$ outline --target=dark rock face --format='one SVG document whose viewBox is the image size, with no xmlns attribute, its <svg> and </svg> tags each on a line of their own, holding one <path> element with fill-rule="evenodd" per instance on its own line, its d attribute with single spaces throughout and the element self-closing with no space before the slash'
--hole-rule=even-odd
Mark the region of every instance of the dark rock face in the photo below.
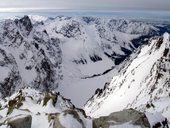
<svg viewBox="0 0 170 128">
<path fill-rule="evenodd" d="M 96 19 L 97 18 L 91 17 L 82 17 L 83 21 L 87 23 L 88 24 L 95 22 L 97 22 Z"/>
<path fill-rule="evenodd" d="M 80 25 L 79 22 L 75 21 L 70 22 L 72 23 L 68 23 L 59 30 L 56 30 L 56 32 L 61 34 L 68 38 L 72 38 L 77 36 L 80 35 L 81 35 Z"/>
<path fill-rule="evenodd" d="M 51 69 L 53 68 L 52 64 L 49 63 L 51 62 L 45 59 L 43 59 L 41 63 L 41 66 L 42 72 L 43 70 L 46 75 L 44 79 L 43 84 L 45 91 L 49 91 L 49 87 L 53 86 L 50 84 L 53 84 L 55 79 L 54 76 L 55 76 L 55 72 Z"/>
<path fill-rule="evenodd" d="M 32 120 L 32 116 L 30 115 L 24 116 L 26 115 L 19 115 L 19 116 L 11 118 L 8 122 L 8 125 L 12 128 L 31 128 Z"/>
<path fill-rule="evenodd" d="M 15 21 L 16 24 L 19 28 L 24 29 L 28 32 L 26 33 L 29 34 L 33 28 L 33 26 L 29 17 L 28 16 L 24 16 L 24 17 L 18 20 L 17 18 Z"/>
<path fill-rule="evenodd" d="M 18 69 L 17 64 L 14 58 L 11 54 L 6 53 L 5 50 L 1 49 L 0 50 L 0 56 L 2 57 L 0 61 L 0 66 L 1 70 L 6 70 L 4 71 L 8 72 L 8 76 L 6 76 L 2 82 L 1 80 L 0 87 L 0 88 L 2 96 L 6 96 L 11 95 L 11 94 L 15 89 L 19 87 L 21 83 L 21 79 Z M 1 73 L 3 73 L 2 71 Z"/>
</svg>

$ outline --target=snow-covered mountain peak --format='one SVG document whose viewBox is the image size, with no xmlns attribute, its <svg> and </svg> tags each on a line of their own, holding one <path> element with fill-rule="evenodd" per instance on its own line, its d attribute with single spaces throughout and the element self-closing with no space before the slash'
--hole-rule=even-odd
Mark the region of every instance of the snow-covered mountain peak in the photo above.
<svg viewBox="0 0 170 128">
<path fill-rule="evenodd" d="M 27 33 L 24 33 L 28 35 L 31 31 L 33 28 L 32 22 L 31 21 L 29 17 L 30 16 L 24 16 L 23 18 L 19 19 L 15 19 L 15 25 L 16 23 L 17 27 L 21 29 L 20 31 L 22 32 L 26 32 Z"/>
<path fill-rule="evenodd" d="M 126 108 L 140 108 L 142 111 L 147 109 L 146 105 L 156 101 L 161 98 L 169 97 L 169 92 L 170 70 L 169 65 L 170 67 L 170 51 L 169 53 L 170 45 L 169 34 L 165 33 L 163 36 L 153 39 L 146 45 L 141 48 L 141 50 L 131 56 L 130 61 L 126 63 L 118 76 L 114 76 L 111 82 L 106 85 L 103 89 L 99 89 L 93 97 L 89 100 L 85 106 L 85 109 L 88 115 L 96 117 L 109 114 L 112 112 L 122 110 Z M 165 107 L 158 109 L 158 111 L 164 111 Z M 155 107 L 160 107 L 155 105 Z M 167 112 L 165 111 L 165 116 Z"/>
</svg>

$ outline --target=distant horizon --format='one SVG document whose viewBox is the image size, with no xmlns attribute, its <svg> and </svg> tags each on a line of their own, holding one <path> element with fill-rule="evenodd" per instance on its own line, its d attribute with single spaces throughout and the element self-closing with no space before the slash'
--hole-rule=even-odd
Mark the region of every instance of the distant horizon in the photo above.
<svg viewBox="0 0 170 128">
<path fill-rule="evenodd" d="M 124 10 L 116 10 L 112 11 L 108 10 L 79 10 L 61 9 L 35 9 L 26 10 L 26 8 L 23 12 L 23 10 L 14 11 L 12 10 L 8 11 L 2 10 L 4 11 L 0 11 L 0 19 L 10 19 L 23 17 L 25 15 L 41 16 L 46 17 L 50 17 L 54 18 L 58 16 L 72 16 L 70 17 L 79 16 L 84 16 L 101 17 L 107 17 L 120 18 L 137 19 L 146 19 L 158 21 L 165 20 L 163 21 L 170 21 L 170 11 L 165 11 L 141 10 L 135 10 L 137 11 L 131 10 L 126 11 Z"/>
<path fill-rule="evenodd" d="M 97 9 L 65 9 L 49 8 L 0 8 L 0 12 L 37 12 L 41 11 L 40 12 L 44 11 L 49 12 L 47 11 L 52 12 L 57 12 L 55 11 L 62 12 L 66 12 L 70 11 L 72 12 L 76 11 L 87 12 L 125 12 L 125 11 L 129 12 L 133 11 L 142 12 L 170 12 L 170 10 L 163 10 L 147 9 L 113 9 L 111 10 L 107 9 L 109 10 L 103 9 L 105 10 Z"/>
</svg>

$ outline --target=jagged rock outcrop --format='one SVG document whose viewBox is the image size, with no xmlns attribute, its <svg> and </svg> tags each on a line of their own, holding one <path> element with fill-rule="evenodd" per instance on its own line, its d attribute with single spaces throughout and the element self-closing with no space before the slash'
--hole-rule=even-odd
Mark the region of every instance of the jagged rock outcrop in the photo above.
<svg viewBox="0 0 170 128">
<path fill-rule="evenodd" d="M 29 17 L 28 16 L 24 16 L 24 17 L 20 19 L 16 19 L 15 21 L 16 25 L 22 30 L 20 31 L 25 32 L 23 31 L 27 32 L 23 34 L 26 34 L 26 36 L 29 35 L 29 34 L 33 28 L 33 26 Z"/>
<path fill-rule="evenodd" d="M 80 124 L 76 127 L 79 128 L 83 128 L 92 127 L 91 125 L 87 126 L 85 126 L 87 125 L 83 123 L 85 123 L 81 116 L 82 116 L 81 113 L 82 112 L 79 112 L 73 109 L 69 109 L 67 110 L 66 110 L 61 113 L 53 113 L 49 114 L 48 118 L 50 123 L 50 126 L 52 126 L 52 128 L 65 128 L 68 126 L 63 127 L 61 123 L 62 123 L 60 120 L 60 118 L 67 118 L 67 116 L 71 116 L 73 119 L 74 121 L 70 122 L 74 127 L 74 122 L 75 120 L 75 122 L 79 123 Z"/>
<path fill-rule="evenodd" d="M 64 128 L 91 128 L 92 124 L 92 122 L 90 118 L 85 115 L 84 111 L 74 106 L 69 99 L 64 98 L 63 96 L 56 92 L 43 93 L 31 88 L 25 88 L 21 90 L 9 97 L 4 100 L 0 100 L 1 107 L 0 111 L 0 115 L 2 115 L 0 119 L 0 127 L 4 128 L 8 125 L 11 128 Z"/>
</svg>

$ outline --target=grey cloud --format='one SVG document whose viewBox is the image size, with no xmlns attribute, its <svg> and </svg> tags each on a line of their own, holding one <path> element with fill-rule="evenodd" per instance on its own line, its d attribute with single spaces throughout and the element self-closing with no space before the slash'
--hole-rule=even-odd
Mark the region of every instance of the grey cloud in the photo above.
<svg viewBox="0 0 170 128">
<path fill-rule="evenodd" d="M 105 10 L 126 9 L 146 9 L 165 10 L 170 10 L 170 0 L 25 0 L 0 0 L 0 8 L 47 8 L 66 9 L 84 9 Z"/>
</svg>

